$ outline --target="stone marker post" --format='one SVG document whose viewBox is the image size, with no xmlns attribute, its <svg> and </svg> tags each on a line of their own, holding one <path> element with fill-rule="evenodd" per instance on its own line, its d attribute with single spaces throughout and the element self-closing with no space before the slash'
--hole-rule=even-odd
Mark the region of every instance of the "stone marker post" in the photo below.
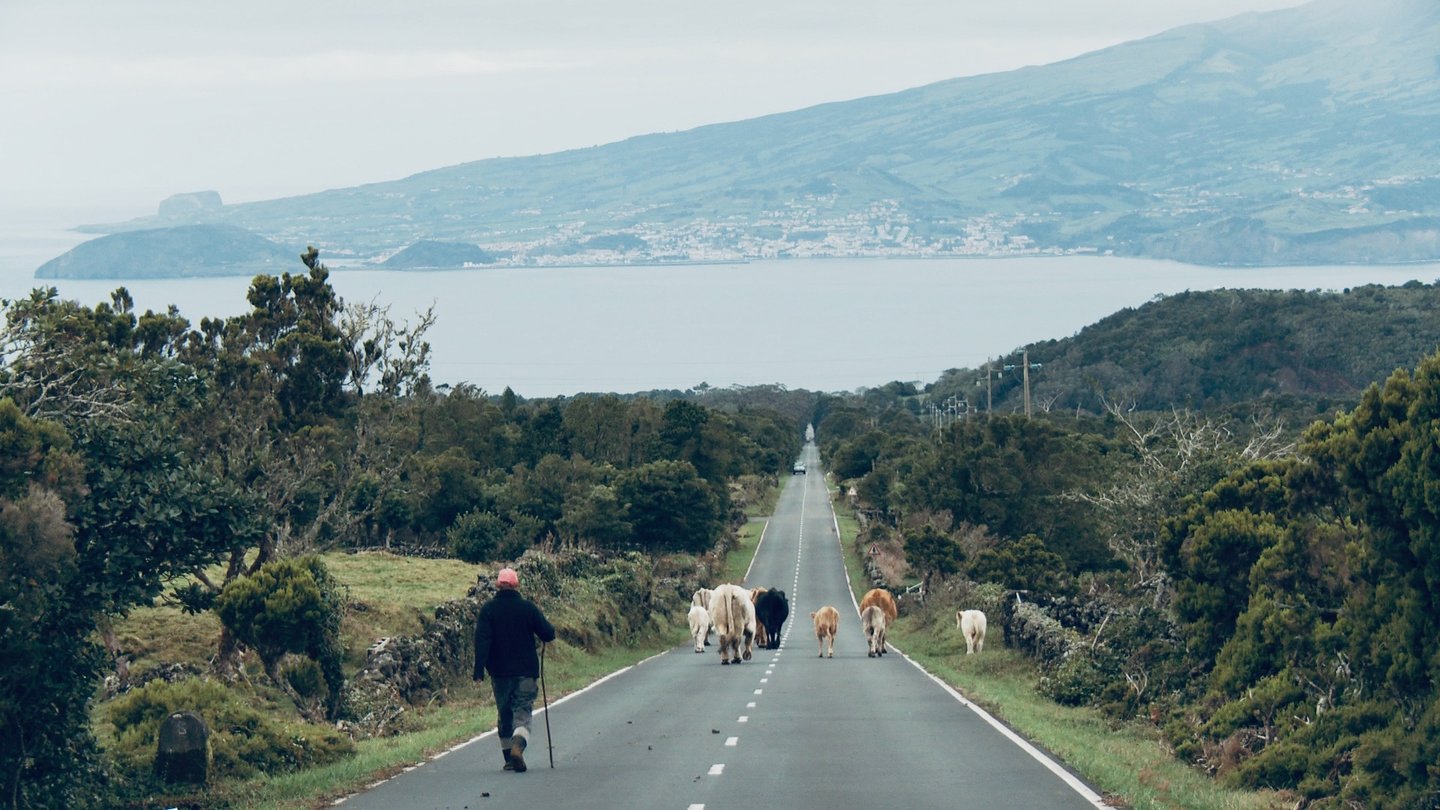
<svg viewBox="0 0 1440 810">
<path fill-rule="evenodd" d="M 208 740 L 208 728 L 199 716 L 191 712 L 175 712 L 165 719 L 160 727 L 157 753 L 154 765 L 155 774 L 167 782 L 203 783 L 207 781 L 210 755 Z"/>
</svg>

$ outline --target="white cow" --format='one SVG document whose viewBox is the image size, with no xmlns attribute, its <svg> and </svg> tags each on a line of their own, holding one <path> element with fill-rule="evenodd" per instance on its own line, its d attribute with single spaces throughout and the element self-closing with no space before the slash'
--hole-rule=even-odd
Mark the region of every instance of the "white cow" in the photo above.
<svg viewBox="0 0 1440 810">
<path fill-rule="evenodd" d="M 698 605 L 692 605 L 689 610 L 688 620 L 691 637 L 695 644 L 695 653 L 703 653 L 706 640 L 710 630 L 710 618 L 707 609 Z"/>
<path fill-rule="evenodd" d="M 734 584 L 723 584 L 714 589 L 709 606 L 709 617 L 718 637 L 718 643 L 722 664 L 739 663 L 752 658 L 752 645 L 756 630 L 756 619 L 748 590 Z"/>
<path fill-rule="evenodd" d="M 703 646 L 710 646 L 710 634 L 714 630 L 708 619 L 708 610 L 711 597 L 713 593 L 712 589 L 702 587 L 696 590 L 692 595 L 692 607 L 697 606 L 707 611 L 707 627 L 703 641 Z"/>
<path fill-rule="evenodd" d="M 885 640 L 887 625 L 887 616 L 881 607 L 872 605 L 865 608 L 861 614 L 861 625 L 867 639 L 868 647 L 867 657 L 877 657 L 883 655 L 885 648 Z"/>
<path fill-rule="evenodd" d="M 965 638 L 967 646 L 967 655 L 982 652 L 987 626 L 987 620 L 985 615 L 982 611 L 972 609 L 959 611 L 956 613 L 957 627 Z"/>
</svg>

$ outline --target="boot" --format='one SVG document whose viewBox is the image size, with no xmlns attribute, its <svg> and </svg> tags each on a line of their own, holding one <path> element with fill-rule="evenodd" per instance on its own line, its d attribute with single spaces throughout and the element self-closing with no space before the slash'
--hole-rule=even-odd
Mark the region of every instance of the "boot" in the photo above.
<svg viewBox="0 0 1440 810">
<path fill-rule="evenodd" d="M 503 771 L 511 771 L 515 770 L 511 750 L 505 747 L 502 751 L 505 763 L 503 767 Z"/>
<path fill-rule="evenodd" d="M 513 771 L 517 773 L 524 773 L 527 769 L 523 756 L 523 752 L 526 746 L 526 738 L 522 735 L 517 735 L 512 739 L 512 743 L 508 752 Z"/>
</svg>

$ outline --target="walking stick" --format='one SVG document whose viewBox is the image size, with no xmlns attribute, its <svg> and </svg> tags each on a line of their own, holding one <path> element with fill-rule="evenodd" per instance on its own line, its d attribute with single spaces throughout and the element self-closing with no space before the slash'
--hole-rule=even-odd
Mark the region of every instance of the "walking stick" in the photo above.
<svg viewBox="0 0 1440 810">
<path fill-rule="evenodd" d="M 540 652 L 540 676 L 542 691 L 542 699 L 543 703 L 547 736 L 547 745 L 550 767 L 554 770 L 553 747 L 553 743 L 550 726 L 550 715 L 548 709 L 548 696 L 545 682 L 544 659 L 545 650 L 548 645 L 542 641 Z"/>
</svg>

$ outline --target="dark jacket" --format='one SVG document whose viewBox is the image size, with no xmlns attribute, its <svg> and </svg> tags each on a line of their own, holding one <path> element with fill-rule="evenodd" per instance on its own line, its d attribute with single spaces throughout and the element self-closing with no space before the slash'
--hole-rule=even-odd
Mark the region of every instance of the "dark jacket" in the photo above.
<svg viewBox="0 0 1440 810">
<path fill-rule="evenodd" d="M 534 641 L 537 637 L 542 641 L 549 642 L 555 640 L 555 630 L 537 606 L 512 589 L 500 589 L 493 598 L 480 609 L 475 632 L 475 657 L 474 678 L 478 679 L 487 671 L 491 677 L 539 677 L 539 664 Z"/>
</svg>

